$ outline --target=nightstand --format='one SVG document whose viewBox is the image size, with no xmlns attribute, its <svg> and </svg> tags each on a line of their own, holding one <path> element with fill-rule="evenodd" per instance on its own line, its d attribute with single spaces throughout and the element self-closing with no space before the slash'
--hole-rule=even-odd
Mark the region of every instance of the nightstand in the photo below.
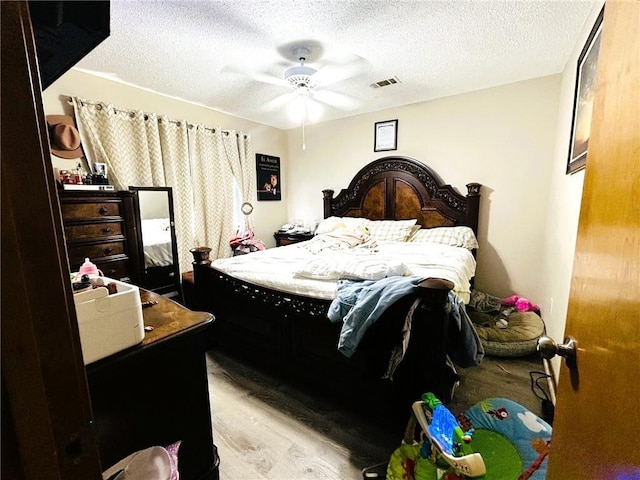
<svg viewBox="0 0 640 480">
<path fill-rule="evenodd" d="M 307 233 L 293 233 L 279 232 L 275 232 L 274 237 L 276 241 L 276 246 L 278 247 L 309 240 L 313 238 L 314 234 L 309 232 Z"/>
</svg>

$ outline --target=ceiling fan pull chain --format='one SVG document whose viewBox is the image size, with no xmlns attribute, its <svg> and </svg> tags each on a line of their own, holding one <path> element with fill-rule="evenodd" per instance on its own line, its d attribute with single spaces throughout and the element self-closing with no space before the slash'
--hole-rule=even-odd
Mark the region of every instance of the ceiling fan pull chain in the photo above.
<svg viewBox="0 0 640 480">
<path fill-rule="evenodd" d="M 303 97 L 303 107 L 302 128 L 302 151 L 306 150 L 305 133 L 305 125 L 307 114 L 307 101 L 306 97 Z"/>
<path fill-rule="evenodd" d="M 302 124 L 302 149 L 303 151 L 306 150 L 305 137 L 305 123 L 306 111 L 306 107 L 305 109 L 305 113 L 303 117 Z"/>
</svg>

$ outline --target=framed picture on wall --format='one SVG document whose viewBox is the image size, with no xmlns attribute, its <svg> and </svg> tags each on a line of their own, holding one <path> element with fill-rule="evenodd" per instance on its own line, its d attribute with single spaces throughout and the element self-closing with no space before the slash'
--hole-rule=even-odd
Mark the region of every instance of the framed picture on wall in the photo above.
<svg viewBox="0 0 640 480">
<path fill-rule="evenodd" d="M 258 153 L 256 156 L 257 200 L 262 201 L 266 201 L 281 200 L 281 192 L 282 186 L 280 172 L 280 158 L 273 156 Z"/>
<path fill-rule="evenodd" d="M 374 132 L 374 152 L 383 151 L 397 150 L 397 139 L 398 119 L 395 120 L 390 120 L 375 123 Z"/>
<path fill-rule="evenodd" d="M 600 38 L 604 8 L 600 13 L 579 56 L 577 70 L 571 133 L 571 138 L 566 173 L 571 174 L 585 167 L 586 163 L 590 131 L 597 66 L 600 42 Z"/>
</svg>

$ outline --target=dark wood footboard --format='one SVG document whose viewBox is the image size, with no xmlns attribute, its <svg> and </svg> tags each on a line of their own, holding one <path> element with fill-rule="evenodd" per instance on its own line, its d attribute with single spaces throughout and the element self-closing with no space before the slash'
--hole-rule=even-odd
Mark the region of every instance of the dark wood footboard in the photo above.
<svg viewBox="0 0 640 480">
<path fill-rule="evenodd" d="M 401 415 L 405 417 L 411 402 L 427 391 L 432 391 L 445 401 L 450 396 L 454 379 L 446 363 L 448 331 L 447 295 L 453 284 L 444 280 L 430 279 L 422 283 L 414 295 L 409 295 L 392 305 L 378 321 L 367 331 L 357 352 L 349 359 L 337 350 L 341 325 L 333 323 L 326 317 L 330 302 L 264 288 L 231 277 L 213 268 L 206 262 L 194 263 L 195 298 L 198 308 L 214 314 L 215 320 L 210 332 L 210 345 L 240 357 L 254 364 L 267 367 L 307 385 L 338 396 L 349 402 L 360 402 L 374 397 L 381 407 L 391 402 L 401 405 Z M 401 341 L 401 330 L 410 307 L 418 297 L 421 302 L 414 314 L 409 347 L 392 380 L 383 380 L 393 348 Z"/>
</svg>

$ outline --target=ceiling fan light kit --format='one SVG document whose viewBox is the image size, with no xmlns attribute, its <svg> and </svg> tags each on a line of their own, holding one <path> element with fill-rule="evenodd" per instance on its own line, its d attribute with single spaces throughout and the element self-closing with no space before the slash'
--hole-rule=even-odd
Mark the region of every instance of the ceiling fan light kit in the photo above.
<svg viewBox="0 0 640 480">
<path fill-rule="evenodd" d="M 312 76 L 318 71 L 304 65 L 305 57 L 300 57 L 300 65 L 292 67 L 286 70 L 284 74 L 284 78 L 289 84 L 295 88 L 313 88 Z"/>
</svg>

